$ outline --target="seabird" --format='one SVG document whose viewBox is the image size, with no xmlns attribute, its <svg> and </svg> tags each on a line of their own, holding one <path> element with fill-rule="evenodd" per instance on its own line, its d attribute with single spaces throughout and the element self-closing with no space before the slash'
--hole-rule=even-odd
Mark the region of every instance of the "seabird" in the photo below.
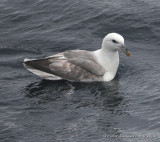
<svg viewBox="0 0 160 142">
<path fill-rule="evenodd" d="M 77 50 L 70 50 L 63 52 L 50 56 L 47 57 L 43 59 L 24 59 L 23 63 L 26 68 L 33 73 L 45 79 L 50 80 L 61 80 L 63 79 L 68 80 L 74 82 L 84 82 L 101 81 L 105 81 L 107 82 L 113 80 L 117 72 L 117 71 L 119 64 L 119 56 L 118 51 L 121 50 L 128 56 L 130 56 L 130 53 L 126 47 L 124 43 L 124 39 L 120 34 L 114 33 L 109 33 L 109 34 L 105 36 L 102 42 L 102 46 L 101 49 L 95 51 Z"/>
</svg>

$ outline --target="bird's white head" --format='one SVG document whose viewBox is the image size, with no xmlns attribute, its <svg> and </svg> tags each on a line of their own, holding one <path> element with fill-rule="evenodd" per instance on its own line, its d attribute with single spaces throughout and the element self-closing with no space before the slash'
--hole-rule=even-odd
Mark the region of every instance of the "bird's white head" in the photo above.
<svg viewBox="0 0 160 142">
<path fill-rule="evenodd" d="M 128 56 L 130 56 L 130 52 L 128 50 L 125 46 L 124 42 L 124 38 L 119 34 L 115 33 L 108 33 L 110 34 L 106 35 L 104 39 L 103 38 L 102 47 L 103 49 L 107 49 L 109 51 L 115 52 L 119 50 L 121 50 Z"/>
</svg>

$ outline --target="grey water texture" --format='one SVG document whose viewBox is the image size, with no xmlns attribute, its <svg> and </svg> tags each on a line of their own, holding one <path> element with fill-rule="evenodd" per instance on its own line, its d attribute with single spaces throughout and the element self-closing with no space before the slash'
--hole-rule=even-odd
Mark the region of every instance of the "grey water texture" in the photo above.
<svg viewBox="0 0 160 142">
<path fill-rule="evenodd" d="M 154 0 L 82 0 L 12 0 L 1 0 L 0 5 L 0 142 L 152 142 L 160 142 L 160 41 L 160 0 Z M 131 52 L 131 56 L 129 58 L 120 52 L 120 65 L 115 79 L 110 82 L 74 83 L 65 80 L 59 81 L 50 81 L 44 80 L 29 72 L 24 68 L 22 63 L 25 58 L 41 58 L 55 54 L 67 50 L 82 49 L 92 51 L 100 49 L 103 37 L 110 32 L 116 32 L 122 35 L 125 39 L 125 44 Z"/>
</svg>

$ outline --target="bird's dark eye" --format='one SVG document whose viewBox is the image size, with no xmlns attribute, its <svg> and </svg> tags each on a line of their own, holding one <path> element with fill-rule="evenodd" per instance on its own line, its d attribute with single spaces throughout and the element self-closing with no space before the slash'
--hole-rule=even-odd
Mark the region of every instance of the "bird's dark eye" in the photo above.
<svg viewBox="0 0 160 142">
<path fill-rule="evenodd" d="M 119 43 L 115 40 L 112 40 L 113 43 Z"/>
</svg>

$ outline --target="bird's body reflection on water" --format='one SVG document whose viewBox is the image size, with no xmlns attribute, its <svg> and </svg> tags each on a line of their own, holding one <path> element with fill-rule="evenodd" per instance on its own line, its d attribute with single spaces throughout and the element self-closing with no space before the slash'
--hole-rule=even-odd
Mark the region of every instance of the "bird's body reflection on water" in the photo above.
<svg viewBox="0 0 160 142">
<path fill-rule="evenodd" d="M 104 82 L 82 83 L 75 83 L 63 80 L 61 81 L 52 81 L 42 80 L 42 81 L 29 84 L 23 91 L 26 97 L 32 98 L 36 98 L 36 102 L 30 103 L 28 107 L 32 107 L 31 111 L 35 105 L 36 108 L 38 103 L 39 105 L 47 103 L 45 104 L 51 103 L 52 105 L 50 109 L 49 109 L 54 117 L 50 117 L 50 122 L 55 130 L 54 129 L 51 131 L 56 131 L 56 133 L 68 133 L 68 135 L 73 131 L 78 134 L 89 133 L 92 135 L 92 130 L 88 133 L 88 127 L 94 127 L 94 131 L 98 131 L 97 136 L 93 134 L 93 137 L 102 137 L 106 134 L 121 135 L 117 128 L 116 130 L 116 126 L 119 122 L 116 119 L 116 115 L 123 115 L 127 109 L 127 105 L 123 96 L 119 91 L 119 81 L 117 76 L 115 80 L 108 83 Z M 56 125 L 54 128 L 54 124 L 58 118 L 63 120 L 61 126 L 57 131 Z M 66 121 L 70 123 L 62 126 L 62 124 Z M 60 118 L 56 113 L 61 113 L 62 113 Z M 84 124 L 87 123 L 87 125 Z"/>
</svg>

